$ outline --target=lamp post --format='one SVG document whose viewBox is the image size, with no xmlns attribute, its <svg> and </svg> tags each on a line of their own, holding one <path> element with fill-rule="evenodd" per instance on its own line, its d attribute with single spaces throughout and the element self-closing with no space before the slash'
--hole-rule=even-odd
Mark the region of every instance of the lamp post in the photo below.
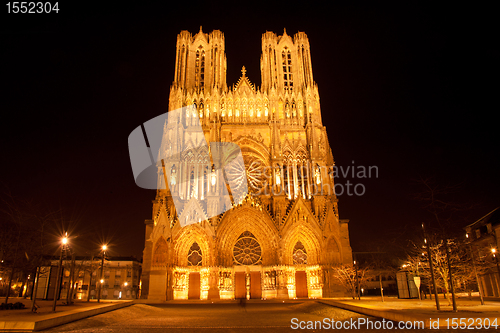
<svg viewBox="0 0 500 333">
<path fill-rule="evenodd" d="M 357 264 L 356 260 L 354 260 L 354 264 L 356 281 L 356 295 L 358 299 L 359 301 L 360 299 L 360 283 L 358 275 Z"/>
<path fill-rule="evenodd" d="M 430 242 L 427 242 L 427 237 L 424 223 L 422 223 L 422 228 L 424 236 L 424 241 L 426 244 L 428 259 L 429 261 L 429 265 L 431 276 L 432 285 L 434 289 L 436 308 L 439 312 L 440 310 L 440 305 L 438 297 L 437 289 L 434 275 L 433 260 L 430 246 Z"/>
<path fill-rule="evenodd" d="M 52 308 L 52 312 L 55 312 L 58 295 L 60 290 L 62 267 L 63 252 L 65 249 L 66 244 L 67 246 L 68 240 L 67 233 L 65 233 L 65 235 L 61 240 L 61 244 L 60 256 L 58 272 L 56 279 L 56 283 L 53 304 Z"/>
<path fill-rule="evenodd" d="M 104 264 L 105 252 L 108 246 L 104 245 L 102 247 L 102 254 L 101 273 L 101 277 L 98 292 L 98 298 L 97 302 L 100 302 L 102 285 L 104 282 Z"/>
<path fill-rule="evenodd" d="M 481 305 L 484 305 L 484 302 L 483 295 L 477 272 L 476 266 L 475 263 L 474 254 L 471 243 L 469 240 L 469 235 L 470 234 L 466 233 L 466 238 L 468 242 L 473 268 L 480 297 L 480 298 Z"/>
<path fill-rule="evenodd" d="M 449 282 L 452 296 L 452 300 L 453 312 L 457 312 L 456 296 L 455 295 L 454 285 L 452 273 L 452 268 L 450 258 L 450 254 L 449 243 L 448 245 L 449 240 L 447 238 L 445 241 L 445 246 L 447 258 L 447 263 L 449 275 Z"/>
</svg>

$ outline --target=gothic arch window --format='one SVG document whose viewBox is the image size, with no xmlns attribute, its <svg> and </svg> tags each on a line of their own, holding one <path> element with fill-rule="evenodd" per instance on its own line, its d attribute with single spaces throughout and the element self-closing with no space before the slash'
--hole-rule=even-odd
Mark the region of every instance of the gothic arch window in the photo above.
<svg viewBox="0 0 500 333">
<path fill-rule="evenodd" d="M 204 197 L 205 198 L 206 198 L 208 190 L 208 166 L 206 166 L 204 167 L 203 178 L 203 188 L 202 201 Z"/>
<path fill-rule="evenodd" d="M 170 171 L 171 171 L 170 178 L 170 184 L 172 188 L 170 189 L 173 191 L 175 186 L 177 182 L 177 177 L 176 168 L 175 164 L 173 164 Z"/>
<path fill-rule="evenodd" d="M 244 231 L 239 237 L 233 249 L 233 255 L 234 263 L 238 265 L 257 265 L 262 263 L 262 253 L 261 248 L 259 243 L 253 234 L 248 231 Z"/>
<path fill-rule="evenodd" d="M 203 118 L 203 114 L 204 106 L 202 102 L 200 102 L 199 115 L 200 118 Z"/>
<path fill-rule="evenodd" d="M 190 177 L 189 184 L 189 193 L 188 198 L 195 197 L 196 197 L 195 186 L 195 180 L 194 169 L 195 168 L 191 167 Z"/>
<path fill-rule="evenodd" d="M 202 251 L 200 247 L 197 243 L 198 242 L 194 242 L 190 248 L 188 254 L 187 258 L 188 260 L 188 266 L 201 266 L 202 264 L 202 260 L 203 256 L 202 255 Z"/>
<path fill-rule="evenodd" d="M 269 75 L 270 75 L 269 77 L 270 81 L 271 81 L 273 77 L 272 68 L 273 68 L 272 63 L 272 49 L 270 44 L 269 46 Z"/>
<path fill-rule="evenodd" d="M 301 163 L 297 165 L 297 173 L 298 191 L 304 196 L 305 194 L 303 190 L 303 170 L 304 172 L 302 163 Z"/>
<path fill-rule="evenodd" d="M 321 184 L 322 180 L 321 179 L 321 175 L 320 168 L 318 164 L 316 164 L 314 177 L 315 178 L 315 182 L 317 185 Z"/>
<path fill-rule="evenodd" d="M 203 46 L 199 46 L 198 50 L 196 51 L 195 66 L 195 86 L 202 88 L 204 87 L 205 64 L 205 52 L 202 47 Z"/>
<path fill-rule="evenodd" d="M 214 71 L 213 76 L 213 82 L 217 82 L 217 78 L 218 72 L 217 73 L 218 66 L 217 61 L 218 63 L 218 45 L 215 45 L 214 53 L 214 57 L 215 63 L 213 67 Z"/>
<path fill-rule="evenodd" d="M 301 52 L 303 64 L 303 69 L 305 80 L 305 82 L 307 86 L 310 84 L 309 79 L 309 75 L 310 71 L 309 67 L 307 50 L 305 49 L 303 45 L 302 46 Z"/>
<path fill-rule="evenodd" d="M 291 67 L 292 65 L 291 57 L 291 53 L 286 46 L 283 52 L 282 50 L 282 65 L 283 69 L 284 87 L 285 90 L 290 90 L 290 92 L 293 88 L 293 80 Z"/>
<path fill-rule="evenodd" d="M 200 63 L 200 50 L 198 50 L 196 51 L 195 66 L 195 86 L 199 86 L 199 81 Z"/>
<path fill-rule="evenodd" d="M 225 100 L 223 99 L 222 98 L 220 107 L 221 111 L 221 115 L 224 119 L 225 115 Z"/>
<path fill-rule="evenodd" d="M 303 244 L 299 241 L 298 241 L 295 246 L 293 252 L 293 264 L 298 265 L 307 264 L 307 252 Z"/>
<path fill-rule="evenodd" d="M 204 87 L 205 63 L 205 52 L 203 49 L 201 57 L 201 63 L 200 80 L 200 87 Z"/>
<path fill-rule="evenodd" d="M 167 255 L 168 251 L 167 248 L 167 244 L 164 238 L 160 237 L 155 246 L 155 248 L 153 258 L 153 265 L 165 265 L 167 262 Z"/>
<path fill-rule="evenodd" d="M 290 193 L 289 186 L 290 182 L 289 175 L 288 164 L 285 164 L 283 169 L 284 173 L 283 171 L 284 185 L 285 193 L 290 199 Z"/>
</svg>

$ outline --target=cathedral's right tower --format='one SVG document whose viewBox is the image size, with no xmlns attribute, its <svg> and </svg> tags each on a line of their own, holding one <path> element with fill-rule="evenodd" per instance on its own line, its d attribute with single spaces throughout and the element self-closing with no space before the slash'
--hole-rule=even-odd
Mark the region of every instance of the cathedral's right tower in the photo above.
<svg viewBox="0 0 500 333">
<path fill-rule="evenodd" d="M 281 37 L 272 32 L 263 33 L 262 40 L 261 71 L 262 84 L 260 88 L 251 83 L 244 67 L 237 83 L 229 88 L 226 82 L 225 34 L 217 30 L 205 34 L 201 29 L 195 36 L 185 30 L 178 34 L 174 80 L 170 90 L 169 111 L 185 107 L 187 111 L 175 126 L 165 127 L 164 138 L 179 138 L 200 128 L 198 136 L 192 135 L 183 149 L 170 144 L 161 146 L 164 151 L 176 151 L 176 159 L 167 159 L 159 169 L 159 182 L 163 179 L 163 172 L 172 179 L 166 189 L 158 190 L 153 205 L 153 218 L 146 221 L 146 244 L 144 252 L 142 295 L 150 299 L 271 298 L 344 296 L 343 288 L 332 278 L 332 266 L 352 263 L 352 253 L 349 241 L 348 220 L 340 220 L 334 187 L 333 168 L 334 162 L 325 127 L 322 122 L 318 87 L 314 81 L 309 41 L 305 33 L 299 32 L 292 37 L 285 32 Z M 244 163 L 232 166 L 233 170 L 226 170 L 228 174 L 242 175 L 240 183 L 232 183 L 230 202 L 221 203 L 220 196 L 226 185 L 225 179 L 214 172 L 209 149 L 200 147 L 204 134 L 206 142 L 234 142 L 240 147 Z M 244 185 L 248 187 L 248 195 L 241 197 L 234 196 Z M 183 211 L 176 211 L 173 198 L 182 203 Z M 180 221 L 190 221 L 194 215 L 196 223 L 181 227 Z M 214 212 L 225 212 L 214 216 Z"/>
</svg>

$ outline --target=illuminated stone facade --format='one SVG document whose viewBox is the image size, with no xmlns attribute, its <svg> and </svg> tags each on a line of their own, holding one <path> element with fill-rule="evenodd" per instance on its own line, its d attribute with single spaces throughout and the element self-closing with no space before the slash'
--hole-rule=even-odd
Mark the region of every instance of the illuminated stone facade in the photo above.
<svg viewBox="0 0 500 333">
<path fill-rule="evenodd" d="M 333 157 L 322 121 L 317 84 L 313 80 L 309 41 L 305 33 L 299 32 L 292 37 L 285 33 L 281 36 L 267 31 L 262 37 L 261 71 L 262 85 L 259 89 L 249 81 L 243 66 L 241 78 L 231 88 L 226 85 L 226 62 L 224 34 L 216 30 L 207 34 L 201 31 L 194 35 L 184 30 L 177 37 L 175 78 L 170 90 L 169 111 L 188 107 L 183 130 L 189 131 L 190 119 L 199 119 L 207 142 L 234 142 L 240 147 L 246 165 L 238 167 L 245 169 L 249 195 L 239 198 L 232 196 L 229 211 L 207 219 L 219 210 L 221 189 L 226 186 L 223 177 L 215 177 L 208 149 L 191 152 L 180 161 L 167 161 L 159 170 L 159 181 L 163 172 L 170 173 L 170 189 L 158 190 L 153 205 L 153 218 L 146 221 L 146 240 L 144 252 L 142 283 L 142 297 L 154 300 L 185 299 L 281 298 L 342 296 L 345 292 L 331 277 L 332 266 L 352 263 L 352 254 L 349 242 L 348 221 L 339 219 L 337 198 L 333 192 Z M 200 222 L 181 227 L 180 223 L 186 211 L 192 211 Z M 183 212 L 176 212 L 170 191 L 175 192 L 185 203 Z"/>
</svg>

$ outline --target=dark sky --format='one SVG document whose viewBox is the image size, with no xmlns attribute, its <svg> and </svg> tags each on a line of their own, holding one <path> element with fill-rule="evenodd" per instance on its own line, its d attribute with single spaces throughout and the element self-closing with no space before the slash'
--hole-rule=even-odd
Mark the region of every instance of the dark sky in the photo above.
<svg viewBox="0 0 500 333">
<path fill-rule="evenodd" d="M 462 184 L 457 196 L 460 203 L 477 203 L 473 210 L 463 214 L 477 219 L 499 205 L 500 161 L 498 150 L 498 34 L 499 28 L 495 8 L 477 4 L 459 5 L 409 3 L 340 5 L 328 2 L 328 8 L 308 3 L 283 2 L 275 6 L 265 2 L 246 7 L 237 3 L 186 2 L 186 6 L 128 4 L 112 5 L 74 1 L 59 4 L 59 14 L 7 14 L 6 6 L 2 9 L 0 41 L 2 133 L 2 182 L 20 196 L 28 196 L 47 206 L 63 207 L 65 222 L 80 241 L 81 248 L 95 247 L 101 241 L 110 242 L 111 254 L 141 256 L 144 243 L 144 220 L 150 218 L 155 191 L 138 188 L 134 183 L 128 152 L 127 139 L 130 132 L 141 123 L 167 111 L 169 90 L 174 74 L 176 36 L 183 29 L 195 34 L 202 25 L 204 32 L 220 29 L 225 35 L 229 86 L 237 82 L 243 64 L 251 81 L 260 86 L 261 35 L 267 30 L 282 35 L 284 27 L 290 35 L 303 30 L 309 37 L 314 78 L 319 87 L 323 118 L 337 166 L 378 166 L 378 178 L 349 180 L 366 186 L 364 196 L 339 196 L 340 218 L 349 219 L 353 251 L 363 250 L 367 241 L 378 238 L 390 241 L 405 227 L 418 225 L 426 216 L 418 203 L 410 199 L 416 188 L 411 179 L 433 176 L 439 184 Z"/>
</svg>

